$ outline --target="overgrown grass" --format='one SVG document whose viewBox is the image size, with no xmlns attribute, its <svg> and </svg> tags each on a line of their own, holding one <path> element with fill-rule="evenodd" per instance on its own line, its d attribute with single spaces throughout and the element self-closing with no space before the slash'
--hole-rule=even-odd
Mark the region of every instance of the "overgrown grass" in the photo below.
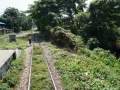
<svg viewBox="0 0 120 90">
<path fill-rule="evenodd" d="M 32 64 L 32 68 L 31 83 L 31 90 L 54 90 L 54 87 L 53 87 L 51 79 L 49 74 L 48 69 L 46 65 L 46 63 L 43 57 L 42 51 L 40 47 L 39 46 L 35 46 L 33 49 L 33 59 L 32 57 L 33 61 Z"/>
<path fill-rule="evenodd" d="M 28 44 L 27 41 L 26 36 L 22 36 L 24 37 L 18 37 L 16 38 L 16 42 L 12 42 L 14 41 L 10 42 L 8 38 L 4 38 L 0 37 L 0 49 L 17 49 L 15 48 L 21 49 L 25 49 Z"/>
<path fill-rule="evenodd" d="M 11 90 L 15 88 L 16 84 L 19 82 L 20 78 L 24 65 L 24 63 L 23 63 L 25 59 L 26 55 L 24 51 L 22 51 L 22 53 L 20 57 L 20 58 L 17 59 L 12 61 L 8 72 L 4 75 L 3 81 L 0 85 L 0 89 L 1 88 L 0 90 Z M 7 89 L 4 89 L 5 88 Z"/>
<path fill-rule="evenodd" d="M 26 36 L 21 37 L 17 37 L 16 40 L 18 41 L 14 42 L 9 42 L 9 40 L 3 36 L 0 36 L 0 49 L 4 50 L 5 49 L 9 50 L 10 49 L 16 50 L 15 49 L 17 48 L 22 50 L 20 58 L 16 59 L 12 61 L 10 67 L 9 65 L 9 70 L 8 72 L 4 74 L 3 82 L 1 83 L 0 84 L 0 90 L 14 90 L 16 88 L 16 84 L 18 84 L 20 79 L 21 74 L 24 66 L 24 63 L 23 63 L 26 57 L 26 55 L 24 49 L 25 49 L 27 45 Z"/>
<path fill-rule="evenodd" d="M 93 51 L 91 51 L 85 48 L 81 48 L 80 53 L 82 54 L 78 55 L 74 54 L 62 50 L 57 48 L 57 47 L 50 44 L 49 43 L 50 49 L 52 52 L 53 58 L 56 59 L 55 65 L 59 72 L 62 78 L 62 82 L 65 89 L 66 90 L 120 90 L 120 64 L 119 60 L 117 61 L 113 55 L 108 51 L 103 50 L 98 48 Z"/>
<path fill-rule="evenodd" d="M 20 58 L 17 59 L 12 61 L 12 63 L 11 63 L 9 71 L 6 73 L 3 79 L 3 83 L 4 83 L 8 84 L 10 88 L 15 88 L 16 85 L 20 79 L 21 74 L 24 66 L 24 62 L 25 58 L 26 55 L 24 51 L 22 51 L 22 53 L 20 57 Z"/>
</svg>

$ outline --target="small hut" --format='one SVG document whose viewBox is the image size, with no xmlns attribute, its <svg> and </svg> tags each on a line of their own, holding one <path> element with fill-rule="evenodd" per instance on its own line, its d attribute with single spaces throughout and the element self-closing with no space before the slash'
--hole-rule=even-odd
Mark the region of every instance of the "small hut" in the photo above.
<svg viewBox="0 0 120 90">
<path fill-rule="evenodd" d="M 13 30 L 5 28 L 5 23 L 1 22 L 0 23 L 0 34 L 6 34 L 12 32 Z"/>
<path fill-rule="evenodd" d="M 0 28 L 4 28 L 5 27 L 5 23 L 1 22 L 0 23 Z"/>
</svg>

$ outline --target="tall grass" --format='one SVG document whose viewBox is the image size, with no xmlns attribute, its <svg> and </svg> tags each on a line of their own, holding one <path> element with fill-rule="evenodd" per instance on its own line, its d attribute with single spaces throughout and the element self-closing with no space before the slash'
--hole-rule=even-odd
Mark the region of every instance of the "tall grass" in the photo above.
<svg viewBox="0 0 120 90">
<path fill-rule="evenodd" d="M 28 37 L 25 36 L 23 37 L 18 37 L 16 38 L 16 42 L 12 42 L 14 41 L 10 42 L 8 38 L 4 38 L 0 37 L 0 49 L 17 49 L 15 48 L 21 49 L 25 49 L 26 48 L 28 43 L 27 44 L 27 39 L 26 38 Z"/>
<path fill-rule="evenodd" d="M 37 46 L 35 46 L 33 52 L 33 56 L 32 60 L 33 58 L 32 69 L 31 84 L 31 90 L 54 90 L 54 87 L 53 87 L 49 73 L 44 59 L 43 56 L 41 48 Z"/>
</svg>

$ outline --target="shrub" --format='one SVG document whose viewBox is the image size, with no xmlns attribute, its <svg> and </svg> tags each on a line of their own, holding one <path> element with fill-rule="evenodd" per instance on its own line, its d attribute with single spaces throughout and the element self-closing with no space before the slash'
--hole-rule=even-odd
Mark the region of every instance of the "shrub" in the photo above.
<svg viewBox="0 0 120 90">
<path fill-rule="evenodd" d="M 1 83 L 0 86 L 0 90 L 11 90 L 8 84 L 6 83 Z"/>
<path fill-rule="evenodd" d="M 120 68 L 120 62 L 116 60 L 116 59 L 113 54 L 110 54 L 110 51 L 107 51 L 100 48 L 97 48 L 92 51 L 87 49 L 83 48 L 82 54 L 80 55 L 72 54 L 66 51 L 64 51 L 60 49 L 56 49 L 56 47 L 51 45 L 50 49 L 52 52 L 53 57 L 56 61 L 55 62 L 56 69 L 57 68 L 62 80 L 61 80 L 65 90 L 119 90 L 120 88 Z"/>
<path fill-rule="evenodd" d="M 93 51 L 93 52 L 98 58 L 98 60 L 100 60 L 105 63 L 105 64 L 110 66 L 114 66 L 114 65 L 116 61 L 116 59 L 114 55 L 110 53 L 110 51 L 109 50 L 105 50 L 100 48 L 95 48 Z"/>
<path fill-rule="evenodd" d="M 59 45 L 59 46 L 74 50 L 76 51 L 80 49 L 78 48 L 84 47 L 83 39 L 79 36 L 77 36 L 71 33 L 71 32 L 60 27 L 56 27 L 52 29 L 51 30 L 51 36 L 52 42 L 53 42 Z"/>
<path fill-rule="evenodd" d="M 89 38 L 89 41 L 88 39 L 87 44 L 88 48 L 92 50 L 93 49 L 97 47 L 98 47 L 99 43 L 99 41 L 95 38 Z"/>
</svg>

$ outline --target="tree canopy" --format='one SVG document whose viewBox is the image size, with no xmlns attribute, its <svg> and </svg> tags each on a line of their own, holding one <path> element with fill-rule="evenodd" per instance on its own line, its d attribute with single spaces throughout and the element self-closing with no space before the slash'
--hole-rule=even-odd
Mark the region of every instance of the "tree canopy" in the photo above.
<svg viewBox="0 0 120 90">
<path fill-rule="evenodd" d="M 82 38 L 83 36 L 85 42 L 89 41 L 94 42 L 94 39 L 97 44 L 97 47 L 101 47 L 102 48 L 111 50 L 115 48 L 116 48 L 116 39 L 117 39 L 119 35 L 120 19 L 120 2 L 117 0 L 106 0 L 108 1 L 102 0 L 93 0 L 90 4 L 88 9 L 85 13 L 84 10 L 84 9 L 86 6 L 85 1 L 87 0 L 37 0 L 39 1 L 35 1 L 34 4 L 29 7 L 29 12 L 31 16 L 36 24 L 39 30 L 43 32 L 46 32 L 46 27 L 48 30 L 47 26 L 50 26 L 51 28 L 56 26 L 60 26 L 66 29 L 68 29 L 73 33 L 77 35 L 82 35 Z"/>
<path fill-rule="evenodd" d="M 85 0 L 37 0 L 39 1 L 35 1 L 34 4 L 29 7 L 30 10 L 28 11 L 30 12 L 32 17 L 36 23 L 37 26 L 39 30 L 43 31 L 47 25 L 49 25 L 53 27 L 57 25 L 63 25 L 63 21 L 64 22 L 63 20 L 65 19 L 64 15 L 65 15 L 68 17 L 67 21 L 69 24 L 72 20 L 75 14 L 76 15 L 80 10 L 83 11 L 83 9 L 85 6 Z"/>
<path fill-rule="evenodd" d="M 116 0 L 107 0 L 109 1 L 101 0 L 97 0 L 93 1 L 90 5 L 88 12 L 89 14 L 90 12 L 90 19 L 91 21 L 89 30 L 90 28 L 91 32 L 91 36 L 97 38 L 101 43 L 100 42 L 100 47 L 107 49 L 112 49 L 113 46 L 115 46 L 115 42 L 117 37 L 118 37 L 118 31 L 120 26 L 119 21 L 120 23 L 120 2 Z"/>
<path fill-rule="evenodd" d="M 31 28 L 32 26 L 32 19 L 28 16 L 26 16 L 24 12 L 20 12 L 18 9 L 11 7 L 10 7 L 6 8 L 6 9 L 2 15 L 1 14 L 0 20 L 4 22 L 6 24 L 6 28 L 13 29 L 15 33 L 16 32 L 20 32 L 21 28 L 23 30 L 27 30 Z"/>
</svg>

